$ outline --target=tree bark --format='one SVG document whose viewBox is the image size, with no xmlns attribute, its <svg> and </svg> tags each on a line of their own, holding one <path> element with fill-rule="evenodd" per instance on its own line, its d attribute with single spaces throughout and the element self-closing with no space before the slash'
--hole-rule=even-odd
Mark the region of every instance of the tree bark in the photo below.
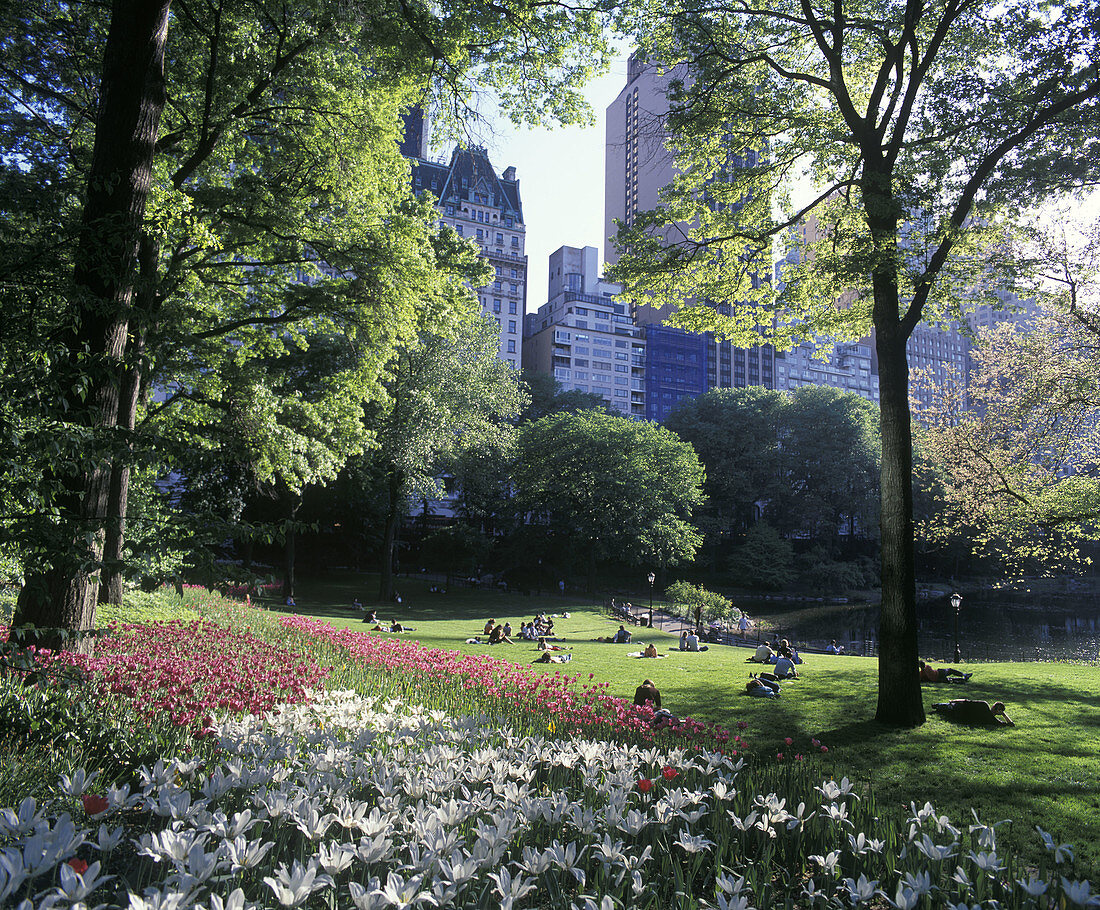
<svg viewBox="0 0 1100 910">
<path fill-rule="evenodd" d="M 379 596 L 379 602 L 386 603 L 392 600 L 394 595 L 393 572 L 393 563 L 396 544 L 397 529 L 403 512 L 402 506 L 403 502 L 404 479 L 401 473 L 396 470 L 389 475 L 387 511 L 384 528 L 381 556 Z"/>
<path fill-rule="evenodd" d="M 881 599 L 879 633 L 879 681 L 876 720 L 895 726 L 915 726 L 924 723 L 925 716 L 917 669 L 918 660 L 912 480 L 912 437 L 908 390 L 907 337 L 897 319 L 898 301 L 896 281 L 892 272 L 887 276 L 874 274 L 876 343 L 879 364 L 881 431 Z"/>
<path fill-rule="evenodd" d="M 134 288 L 138 244 L 151 182 L 155 143 L 165 101 L 164 58 L 170 0 L 114 0 L 104 57 L 95 140 L 75 258 L 69 328 L 64 337 L 69 357 L 61 369 L 65 388 L 77 391 L 67 403 L 69 425 L 89 438 L 88 464 L 83 471 L 58 475 L 58 503 L 68 527 L 39 565 L 30 567 L 12 624 L 79 630 L 94 626 L 97 588 L 107 521 L 123 365 Z M 36 636 L 37 643 L 55 647 L 62 641 L 56 636 Z"/>
<path fill-rule="evenodd" d="M 289 515 L 289 520 L 286 531 L 284 555 L 284 577 L 283 592 L 284 598 L 292 598 L 294 594 L 296 554 L 296 518 L 302 503 L 302 499 L 300 494 L 295 493 Z"/>
<path fill-rule="evenodd" d="M 136 423 L 137 408 L 142 394 L 143 382 L 143 369 L 141 361 L 144 351 L 144 330 L 140 330 L 132 343 L 131 360 L 124 373 L 120 399 L 118 426 L 128 432 L 124 452 L 115 458 L 111 468 L 110 488 L 99 599 L 100 603 L 121 604 L 124 591 L 124 562 L 123 557 L 131 466 L 134 448 L 132 438 Z"/>
</svg>

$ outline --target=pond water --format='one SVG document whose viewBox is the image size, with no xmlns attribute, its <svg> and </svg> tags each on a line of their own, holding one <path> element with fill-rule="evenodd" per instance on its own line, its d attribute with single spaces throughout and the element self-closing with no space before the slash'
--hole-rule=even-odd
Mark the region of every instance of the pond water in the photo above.
<svg viewBox="0 0 1100 910">
<path fill-rule="evenodd" d="M 1092 598 L 1051 598 L 1027 603 L 997 599 L 995 592 L 964 597 L 959 618 L 960 649 L 963 660 L 1058 660 L 1088 663 L 1097 663 L 1100 648 L 1100 602 Z M 796 615 L 793 628 L 781 629 L 782 636 L 809 644 L 824 644 L 834 638 L 853 653 L 875 653 L 878 635 L 878 605 L 826 605 L 808 609 Z M 931 659 L 944 660 L 953 658 L 955 613 L 946 597 L 918 601 L 919 654 Z"/>
</svg>

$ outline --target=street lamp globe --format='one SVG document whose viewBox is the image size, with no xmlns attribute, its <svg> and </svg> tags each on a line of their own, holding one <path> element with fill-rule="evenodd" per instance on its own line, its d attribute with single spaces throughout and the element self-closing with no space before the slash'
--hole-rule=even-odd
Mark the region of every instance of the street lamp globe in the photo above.
<svg viewBox="0 0 1100 910">
<path fill-rule="evenodd" d="M 656 577 L 654 572 L 650 571 L 647 576 L 647 579 L 650 587 L 649 604 L 649 627 L 653 628 L 653 588 Z"/>
<path fill-rule="evenodd" d="M 955 612 L 954 635 L 955 642 L 954 655 L 954 661 L 958 663 L 961 659 L 961 653 L 959 641 L 959 621 L 962 598 L 956 591 L 950 597 L 950 603 Z"/>
</svg>

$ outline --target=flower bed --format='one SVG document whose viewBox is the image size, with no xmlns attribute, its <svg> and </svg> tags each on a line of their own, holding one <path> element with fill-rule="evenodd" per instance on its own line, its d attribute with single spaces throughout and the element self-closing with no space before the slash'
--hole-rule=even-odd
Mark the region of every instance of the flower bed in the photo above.
<svg viewBox="0 0 1100 910">
<path fill-rule="evenodd" d="M 846 780 L 813 780 L 803 764 L 749 770 L 721 753 L 643 748 L 580 738 L 565 741 L 521 735 L 487 717 L 452 717 L 433 709 L 332 691 L 268 716 L 223 721 L 217 730 L 222 763 L 208 766 L 170 759 L 143 770 L 139 790 L 99 788 L 83 770 L 61 778 L 55 799 L 0 811 L 0 903 L 35 909 L 76 904 L 135 910 L 166 907 L 247 908 L 254 906 L 383 908 L 429 906 L 484 910 L 616 910 L 620 908 L 879 907 L 1095 907 L 1088 883 L 1057 874 L 1071 852 L 1045 835 L 1050 862 L 1026 873 L 997 851 L 997 826 L 978 821 L 957 826 L 925 804 L 900 829 L 877 819 L 872 800 L 861 800 Z"/>
<path fill-rule="evenodd" d="M 652 740 L 658 733 L 703 744 L 720 745 L 730 741 L 730 733 L 717 725 L 703 724 L 689 718 L 674 719 L 655 728 L 653 707 L 640 707 L 607 693 L 607 683 L 592 683 L 593 673 L 585 683 L 579 674 L 539 673 L 526 666 L 483 655 L 468 655 L 455 651 L 428 648 L 415 641 L 378 636 L 334 627 L 321 621 L 295 616 L 281 619 L 282 626 L 336 646 L 365 666 L 412 679 L 453 681 L 468 692 L 476 695 L 480 705 L 502 706 L 510 716 L 536 715 L 560 733 L 577 732 L 588 734 L 624 735 Z M 738 744 L 735 738 L 733 755 Z"/>
<path fill-rule="evenodd" d="M 169 717 L 174 724 L 200 730 L 207 726 L 213 712 L 263 713 L 281 702 L 293 704 L 304 700 L 307 689 L 318 685 L 330 671 L 290 650 L 267 643 L 248 632 L 224 627 L 218 623 L 174 621 L 122 627 L 98 641 L 94 656 L 62 652 L 46 656 L 52 664 L 79 668 L 92 676 L 97 698 L 104 703 L 112 698 L 125 698 L 143 717 Z"/>
</svg>

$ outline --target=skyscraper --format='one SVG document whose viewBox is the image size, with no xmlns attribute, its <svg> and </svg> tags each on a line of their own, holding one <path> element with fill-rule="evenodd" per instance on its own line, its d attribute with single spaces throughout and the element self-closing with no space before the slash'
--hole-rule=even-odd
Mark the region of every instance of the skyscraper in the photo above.
<svg viewBox="0 0 1100 910">
<path fill-rule="evenodd" d="M 519 184 L 514 167 L 508 167 L 498 176 L 483 147 L 471 147 L 466 149 L 455 148 L 448 162 L 434 161 L 420 155 L 411 156 L 413 192 L 430 191 L 438 200 L 442 222 L 451 226 L 461 235 L 477 242 L 483 256 L 495 269 L 494 279 L 488 286 L 477 290 L 482 312 L 494 318 L 500 327 L 499 356 L 514 367 L 521 367 L 522 336 L 527 284 L 527 257 L 525 251 L 525 230 Z M 417 121 L 419 125 L 407 131 L 406 154 L 414 150 L 423 152 L 425 147 L 423 122 Z"/>
<path fill-rule="evenodd" d="M 667 147 L 668 133 L 666 123 L 670 82 L 684 73 L 682 67 L 668 69 L 645 61 L 634 53 L 628 61 L 627 84 L 606 110 L 605 177 L 605 261 L 610 264 L 618 260 L 612 239 L 617 231 L 616 221 L 631 226 L 638 213 L 659 207 L 659 192 L 674 179 L 676 171 L 672 154 Z M 634 318 L 646 333 L 646 418 L 662 421 L 677 401 L 710 389 L 757 385 L 773 388 L 775 384 L 775 354 L 771 346 L 765 345 L 744 349 L 716 340 L 712 333 L 691 337 L 677 329 L 662 326 L 669 310 L 642 306 L 635 309 Z"/>
</svg>

